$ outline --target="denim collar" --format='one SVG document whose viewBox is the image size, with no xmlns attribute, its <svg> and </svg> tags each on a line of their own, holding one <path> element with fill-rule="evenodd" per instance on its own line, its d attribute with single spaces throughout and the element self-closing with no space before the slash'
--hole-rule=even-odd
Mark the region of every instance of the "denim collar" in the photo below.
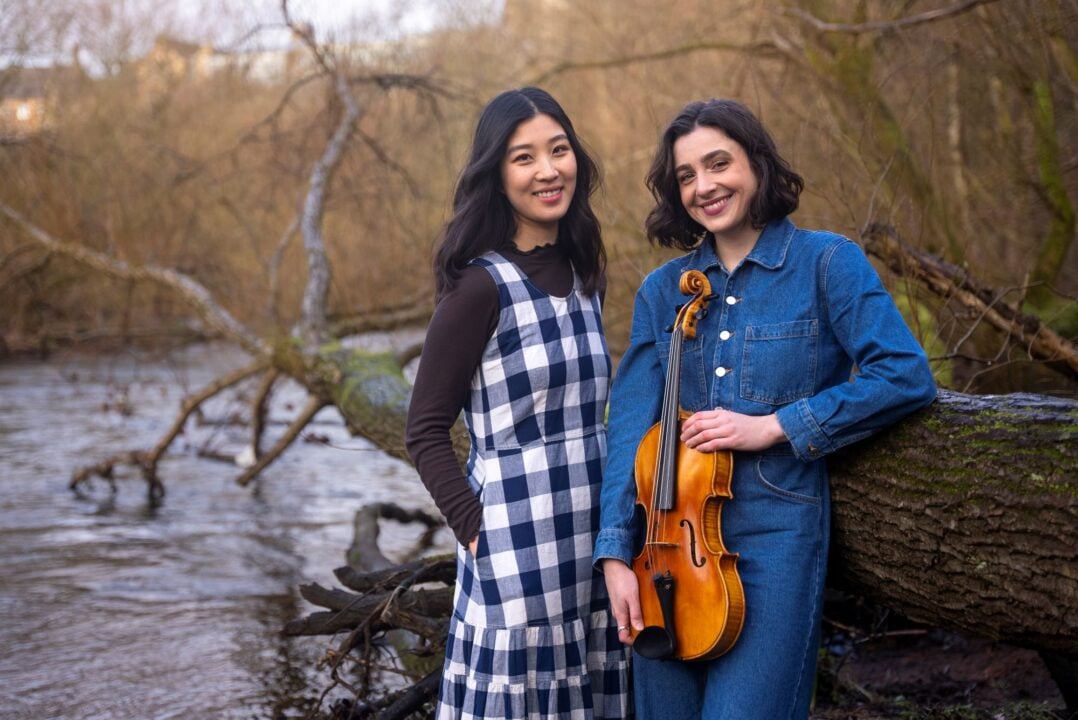
<svg viewBox="0 0 1078 720">
<path fill-rule="evenodd" d="M 767 223 L 754 246 L 743 262 L 753 262 L 767 269 L 775 270 L 783 267 L 796 226 L 786 217 Z M 722 267 L 717 255 L 713 238 L 710 236 L 687 255 L 682 270 L 695 269 L 705 273 L 712 268 Z"/>
</svg>

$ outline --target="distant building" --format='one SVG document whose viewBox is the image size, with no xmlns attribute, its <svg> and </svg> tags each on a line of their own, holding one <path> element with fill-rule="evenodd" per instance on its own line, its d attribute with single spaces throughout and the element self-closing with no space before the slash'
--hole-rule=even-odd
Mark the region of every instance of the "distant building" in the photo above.
<svg viewBox="0 0 1078 720">
<path fill-rule="evenodd" d="M 163 94 L 182 81 L 202 79 L 211 75 L 226 64 L 226 56 L 207 44 L 198 44 L 186 42 L 159 34 L 149 52 L 135 64 L 136 75 L 141 91 L 148 96 L 155 97 Z"/>
<path fill-rule="evenodd" d="M 311 71 L 313 66 L 306 49 L 295 46 L 283 49 L 230 51 L 217 49 L 208 44 L 191 43 L 160 34 L 146 55 L 135 62 L 136 74 L 141 94 L 146 97 L 158 97 L 177 85 L 185 82 L 205 80 L 223 71 L 236 72 L 257 83 L 270 84 L 287 81 L 296 77 L 298 73 Z"/>
<path fill-rule="evenodd" d="M 28 137 L 46 129 L 55 122 L 58 84 L 63 78 L 72 75 L 73 69 L 64 67 L 32 68 L 9 67 L 0 71 L 0 139 L 16 139 Z"/>
</svg>

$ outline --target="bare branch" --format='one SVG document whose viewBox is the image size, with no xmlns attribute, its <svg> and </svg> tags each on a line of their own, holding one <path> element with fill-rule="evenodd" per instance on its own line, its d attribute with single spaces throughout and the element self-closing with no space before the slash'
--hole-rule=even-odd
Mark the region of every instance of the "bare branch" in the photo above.
<svg viewBox="0 0 1078 720">
<path fill-rule="evenodd" d="M 999 0 L 965 0 L 951 6 L 945 7 L 890 21 L 877 21 L 862 23 L 831 23 L 821 20 L 808 12 L 799 8 L 790 8 L 785 11 L 803 20 L 821 32 L 831 32 L 857 34 L 862 33 L 896 31 L 923 24 L 960 15 L 978 6 L 993 3 Z"/>
<path fill-rule="evenodd" d="M 321 75 L 313 74 L 298 79 L 287 88 L 275 108 L 264 118 L 252 126 L 240 137 L 235 146 L 220 154 L 226 156 L 234 152 L 236 148 L 244 144 L 255 140 L 262 127 L 269 125 L 275 125 L 289 104 L 293 95 L 309 82 L 319 79 Z"/>
<path fill-rule="evenodd" d="M 1024 348 L 1032 359 L 1053 363 L 1051 367 L 1066 366 L 1065 374 L 1078 378 L 1078 347 L 1052 330 L 1035 317 L 1022 313 L 1003 302 L 998 302 L 997 294 L 981 286 L 965 270 L 949 264 L 929 254 L 910 247 L 900 241 L 894 229 L 889 226 L 874 224 L 863 230 L 862 237 L 866 251 L 884 261 L 898 274 L 915 278 L 934 292 L 946 298 L 953 298 L 980 314 L 991 325 L 1004 333 L 1014 342 Z"/>
<path fill-rule="evenodd" d="M 338 74 L 335 79 L 336 90 L 345 107 L 345 111 L 333 135 L 327 144 L 323 154 L 311 171 L 309 187 L 300 222 L 308 264 L 308 282 L 304 293 L 302 307 L 302 323 L 304 339 L 310 344 L 316 344 L 322 341 L 325 335 L 325 311 L 329 288 L 329 266 L 321 227 L 324 213 L 325 198 L 330 180 L 340 161 L 360 115 L 359 106 L 349 91 L 344 77 Z"/>
<path fill-rule="evenodd" d="M 219 378 L 194 395 L 184 400 L 181 405 L 181 411 L 174 421 L 172 426 L 159 441 L 155 447 L 146 454 L 146 462 L 148 470 L 155 475 L 158 462 L 177 435 L 182 431 L 189 416 L 206 401 L 226 389 L 241 382 L 254 375 L 265 370 L 268 366 L 268 362 L 260 361 L 236 370 Z"/>
<path fill-rule="evenodd" d="M 702 51 L 719 50 L 752 54 L 756 57 L 786 55 L 773 41 L 762 41 L 754 43 L 745 44 L 710 42 L 691 43 L 650 53 L 645 53 L 589 62 L 568 62 L 560 63 L 531 79 L 527 84 L 544 85 L 555 77 L 572 72 L 626 67 L 631 65 L 670 59 Z"/>
<path fill-rule="evenodd" d="M 257 460 L 255 464 L 240 475 L 235 482 L 242 486 L 246 486 L 289 447 L 318 412 L 328 404 L 317 397 L 312 397 L 308 403 L 274 446 L 264 455 Z"/>
<path fill-rule="evenodd" d="M 345 335 L 376 331 L 396 329 L 411 326 L 421 326 L 429 320 L 432 310 L 429 300 L 422 299 L 395 306 L 366 309 L 347 316 L 331 318 L 332 334 L 336 338 Z"/>
<path fill-rule="evenodd" d="M 290 16 L 287 0 L 282 0 L 281 9 L 287 25 L 307 46 L 327 75 L 333 79 L 335 91 L 345 110 L 333 134 L 328 141 L 322 154 L 311 170 L 308 189 L 299 222 L 306 252 L 308 276 L 302 302 L 301 334 L 308 347 L 322 343 L 326 336 L 326 307 L 330 285 L 330 270 L 322 230 L 326 196 L 331 179 L 341 160 L 361 114 L 360 107 L 350 90 L 348 78 L 331 63 L 332 59 L 325 49 L 319 47 L 309 26 L 300 26 Z"/>
<path fill-rule="evenodd" d="M 419 197 L 419 188 L 418 184 L 408 171 L 401 165 L 394 160 L 390 156 L 373 137 L 365 133 L 361 129 L 357 129 L 357 133 L 362 141 L 371 151 L 377 157 L 379 161 L 401 176 L 407 185 L 412 196 Z"/>
<path fill-rule="evenodd" d="M 164 488 L 157 476 L 157 466 L 161 458 L 173 441 L 182 431 L 189 416 L 208 399 L 228 388 L 268 368 L 268 362 L 261 361 L 238 369 L 218 379 L 182 402 L 180 412 L 169 429 L 152 449 L 145 451 L 130 451 L 114 455 L 90 466 L 84 466 L 73 473 L 69 486 L 73 491 L 94 476 L 100 476 L 112 484 L 116 465 L 130 465 L 138 467 L 149 486 L 151 498 L 160 499 L 164 493 Z"/>
<path fill-rule="evenodd" d="M 260 384 L 252 404 L 252 448 L 254 458 L 256 462 L 261 455 L 261 442 L 266 420 L 268 402 L 274 385 L 280 376 L 280 372 L 274 369 L 267 373 Z"/>
<path fill-rule="evenodd" d="M 353 519 L 353 541 L 345 553 L 349 568 L 358 572 L 381 571 L 394 565 L 382 552 L 379 545 L 380 529 L 378 520 L 384 518 L 403 523 L 419 522 L 427 528 L 420 540 L 419 546 L 411 552 L 413 556 L 429 545 L 435 531 L 445 525 L 441 520 L 421 510 L 407 510 L 393 503 L 374 503 L 363 506 L 355 512 Z"/>
<path fill-rule="evenodd" d="M 22 227 L 32 239 L 50 251 L 72 259 L 90 268 L 119 279 L 137 281 L 150 281 L 170 289 L 199 314 L 209 325 L 253 354 L 264 355 L 269 353 L 269 348 L 265 341 L 247 328 L 216 302 L 209 290 L 190 277 L 174 270 L 152 266 L 136 266 L 84 246 L 59 240 L 5 204 L 0 203 L 0 213 Z"/>
<path fill-rule="evenodd" d="M 398 365 L 403 368 L 410 362 L 421 355 L 423 348 L 423 342 L 414 343 L 402 349 L 393 356 Z"/>
<path fill-rule="evenodd" d="M 280 266 L 285 252 L 291 240 L 295 235 L 299 228 L 300 217 L 297 215 L 282 234 L 271 256 L 268 269 L 270 286 L 268 315 L 276 324 L 280 324 L 279 305 L 279 298 L 280 294 L 279 279 Z"/>
</svg>

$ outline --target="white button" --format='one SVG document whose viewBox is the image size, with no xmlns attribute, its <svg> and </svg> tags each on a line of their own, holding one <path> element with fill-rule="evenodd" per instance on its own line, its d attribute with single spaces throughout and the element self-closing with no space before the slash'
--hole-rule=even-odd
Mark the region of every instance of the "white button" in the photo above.
<svg viewBox="0 0 1078 720">
<path fill-rule="evenodd" d="M 725 341 L 730 338 L 732 334 L 726 330 L 722 330 L 719 335 L 720 340 Z"/>
<path fill-rule="evenodd" d="M 715 370 L 715 374 L 719 377 L 723 377 L 727 374 L 728 370 L 723 367 L 719 367 Z"/>
<path fill-rule="evenodd" d="M 728 305 L 732 305 L 736 304 L 738 301 L 737 297 L 731 296 L 726 296 L 725 301 Z"/>
</svg>

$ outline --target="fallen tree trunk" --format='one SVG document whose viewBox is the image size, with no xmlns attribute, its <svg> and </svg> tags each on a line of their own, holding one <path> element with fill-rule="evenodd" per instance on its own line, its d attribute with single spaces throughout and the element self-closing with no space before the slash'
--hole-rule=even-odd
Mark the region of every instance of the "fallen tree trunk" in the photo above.
<svg viewBox="0 0 1078 720">
<path fill-rule="evenodd" d="M 830 581 L 921 622 L 1041 650 L 1078 655 L 1078 554 L 1075 543 L 1078 511 L 1078 403 L 1036 395 L 974 396 L 942 391 L 936 403 L 883 434 L 855 446 L 832 461 L 833 537 Z"/>
<path fill-rule="evenodd" d="M 941 390 L 937 402 L 882 434 L 847 449 L 831 461 L 834 524 L 831 581 L 915 620 L 1036 649 L 1078 655 L 1078 559 L 1074 538 L 1078 523 L 1078 402 L 1038 395 L 973 396 Z M 401 442 L 410 387 L 399 371 L 391 372 L 388 356 L 337 355 L 324 356 L 319 373 L 339 376 L 334 399 L 353 431 L 368 438 L 388 438 L 375 443 L 397 457 L 406 457 Z"/>
</svg>

